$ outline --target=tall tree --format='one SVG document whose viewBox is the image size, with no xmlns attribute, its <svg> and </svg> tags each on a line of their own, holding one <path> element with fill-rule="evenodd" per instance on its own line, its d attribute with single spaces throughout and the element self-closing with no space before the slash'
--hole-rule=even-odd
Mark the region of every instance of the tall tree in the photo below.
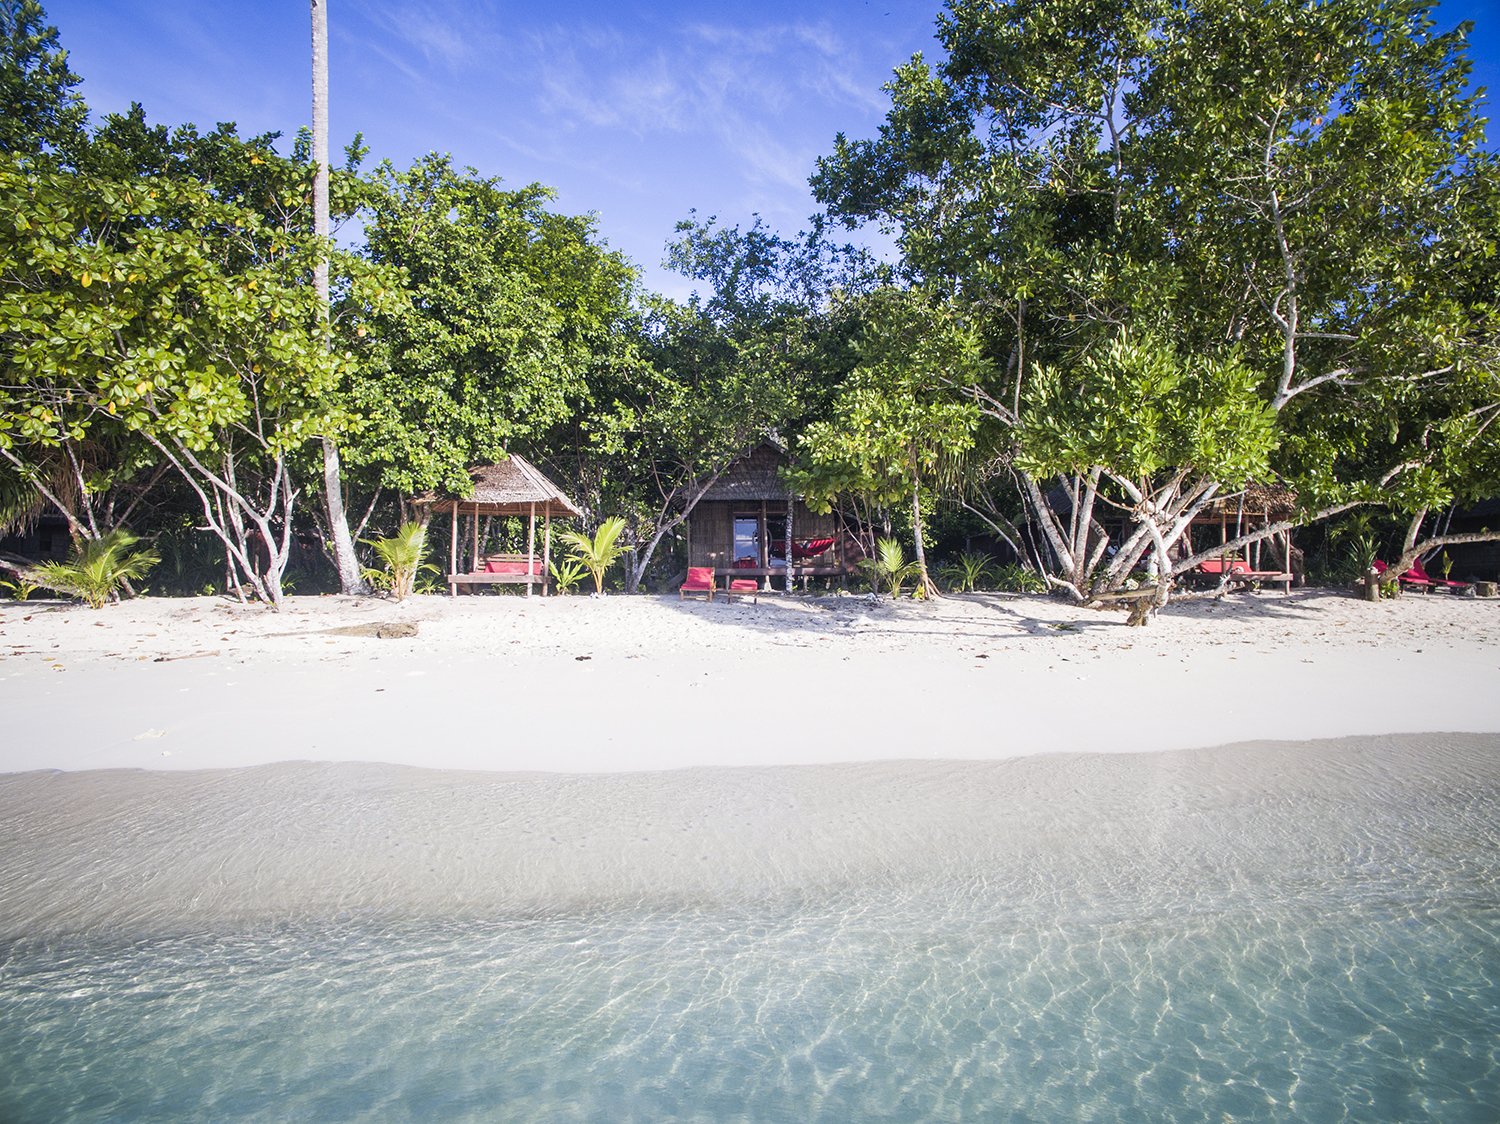
<svg viewBox="0 0 1500 1124">
<path fill-rule="evenodd" d="M 661 544 L 682 525 L 736 457 L 777 431 L 796 410 L 794 385 L 765 354 L 735 339 L 698 308 L 664 300 L 649 303 L 639 361 L 590 386 L 590 406 L 578 421 L 586 436 L 578 451 L 610 508 L 624 514 L 628 532 L 625 586 L 634 593 L 644 581 Z"/>
<path fill-rule="evenodd" d="M 204 522 L 219 536 L 239 578 L 272 606 L 281 603 L 281 580 L 295 532 L 298 456 L 310 440 L 345 425 L 333 391 L 348 375 L 349 356 L 327 349 L 327 328 L 306 278 L 327 245 L 291 225 L 274 222 L 262 211 L 291 213 L 305 188 L 304 168 L 220 133 L 208 159 L 237 154 L 259 189 L 280 193 L 281 204 L 250 209 L 234 201 L 236 178 L 225 168 L 217 190 L 188 175 L 114 177 L 31 168 L 8 156 L 0 157 L 0 380 L 0 456 L 41 489 L 47 487 L 47 466 L 59 460 L 87 469 L 93 448 L 118 444 L 115 474 L 128 473 L 146 447 L 157 465 L 168 465 L 199 502 Z M 383 281 L 358 260 L 341 263 L 353 294 L 379 300 Z M 75 532 L 94 538 L 108 529 L 74 510 Z M 82 493 L 97 491 L 99 473 L 74 470 Z M 48 495 L 67 514 L 68 496 Z"/>
<path fill-rule="evenodd" d="M 984 317 L 998 378 L 966 388 L 990 425 L 1015 435 L 1047 395 L 1027 392 L 1043 372 L 1079 400 L 1096 398 L 1113 377 L 1091 355 L 1126 328 L 1135 338 L 1169 337 L 1186 368 L 1238 362 L 1256 373 L 1256 393 L 1273 412 L 1279 443 L 1268 469 L 1295 484 L 1313 519 L 1365 502 L 1409 507 L 1426 479 L 1428 501 L 1441 503 L 1487 472 L 1479 443 L 1434 442 L 1492 402 L 1496 322 L 1492 299 L 1452 298 L 1476 288 L 1462 279 L 1495 244 L 1494 225 L 1458 222 L 1452 200 L 1479 195 L 1481 121 L 1464 89 L 1464 29 L 1438 35 L 1422 0 L 1255 0 L 951 0 L 938 28 L 947 57 L 934 69 L 918 56 L 896 73 L 887 121 L 874 141 L 838 140 L 813 181 L 818 195 L 844 222 L 881 221 L 897 229 L 908 268 L 928 284 L 949 289 Z M 1037 479 L 1011 460 L 1040 527 L 1089 519 L 1102 480 L 1107 503 L 1130 499 L 1106 471 Z M 1056 577 L 1083 597 L 1111 586 L 1153 550 L 1145 507 L 1132 501 L 1133 526 L 1112 562 L 1105 551 L 1052 551 Z M 1398 439 L 1387 426 L 1392 413 L 1426 419 Z M 1130 433 L 1130 421 L 1108 410 L 1096 423 Z M 1098 540 L 1103 528 L 1090 526 L 1079 542 Z"/>
<path fill-rule="evenodd" d="M 38 0 L 0 0 L 0 151 L 20 157 L 67 156 L 83 138 L 88 109 L 74 89 L 80 80 L 68 67 L 67 54 L 60 46 L 57 29 L 47 24 L 45 13 Z"/>
<path fill-rule="evenodd" d="M 368 484 L 411 496 L 433 488 L 462 493 L 471 486 L 467 467 L 503 458 L 511 445 L 523 446 L 566 420 L 586 393 L 589 381 L 631 361 L 634 271 L 623 258 L 600 243 L 591 217 L 565 216 L 550 210 L 551 190 L 536 184 L 513 190 L 433 153 L 404 171 L 382 164 L 369 187 L 365 227 L 370 259 L 403 274 L 410 304 L 373 322 L 365 339 L 367 371 L 347 389 L 349 408 L 362 422 L 345 448 L 346 459 Z"/>
<path fill-rule="evenodd" d="M 328 56 L 327 0 L 310 0 L 312 29 L 311 42 L 312 78 L 312 136 L 314 235 L 326 242 L 330 237 L 329 194 Z M 338 443 L 331 434 L 323 434 L 320 439 L 323 462 L 323 496 L 334 558 L 342 591 L 347 595 L 369 592 L 355 552 L 344 502 L 341 459 Z M 320 255 L 314 270 L 315 285 L 324 321 L 328 319 L 330 297 L 328 260 Z"/>
<path fill-rule="evenodd" d="M 694 216 L 680 222 L 667 249 L 667 264 L 697 284 L 687 303 L 651 300 L 644 311 L 639 361 L 589 386 L 573 445 L 612 509 L 625 512 L 628 525 L 627 589 L 636 590 L 645 580 L 660 547 L 689 518 L 701 499 L 736 458 L 766 438 L 783 438 L 829 394 L 828 385 L 847 370 L 828 343 L 843 330 L 832 296 L 870 284 L 868 261 L 851 248 L 831 244 L 818 232 L 788 238 L 769 228 L 758 216 L 746 227 Z"/>
<path fill-rule="evenodd" d="M 807 426 L 798 443 L 799 466 L 792 479 L 814 510 L 827 510 L 841 494 L 854 494 L 873 504 L 901 509 L 909 519 L 921 583 L 927 596 L 939 595 L 928 568 L 923 496 L 942 483 L 971 447 L 979 415 L 976 407 L 951 393 L 950 387 L 974 384 L 986 364 L 978 334 L 957 308 L 920 291 L 885 288 L 859 301 L 857 317 L 864 326 L 855 347 L 857 365 L 838 391 L 827 416 Z"/>
</svg>

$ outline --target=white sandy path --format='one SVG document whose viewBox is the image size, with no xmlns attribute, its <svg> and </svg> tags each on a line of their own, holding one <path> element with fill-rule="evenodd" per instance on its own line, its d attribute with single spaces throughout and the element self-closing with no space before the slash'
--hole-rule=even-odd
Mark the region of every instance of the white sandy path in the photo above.
<svg viewBox="0 0 1500 1124">
<path fill-rule="evenodd" d="M 1041 752 L 1165 750 L 1244 741 L 1423 731 L 1500 732 L 1500 602 L 1429 596 L 1371 605 L 1337 593 L 1256 594 L 1170 608 L 1146 629 L 1127 629 L 1122 615 L 1073 608 L 1048 599 L 977 596 L 929 604 L 872 604 L 862 598 L 763 599 L 760 604 L 680 603 L 674 598 L 418 598 L 405 604 L 336 598 L 295 598 L 281 615 L 216 599 L 134 601 L 99 611 L 47 603 L 4 604 L 0 622 L 0 772 L 113 768 L 206 769 L 296 760 L 387 762 L 437 768 L 578 773 L 903 759 L 990 759 Z M 415 639 L 330 635 L 329 629 L 392 622 L 417 623 Z"/>
</svg>

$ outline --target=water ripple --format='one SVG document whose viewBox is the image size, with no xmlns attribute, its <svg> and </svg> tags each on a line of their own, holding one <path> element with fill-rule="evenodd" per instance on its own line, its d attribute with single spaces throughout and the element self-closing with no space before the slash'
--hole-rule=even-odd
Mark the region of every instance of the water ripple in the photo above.
<svg viewBox="0 0 1500 1124">
<path fill-rule="evenodd" d="M 825 835 L 785 819 L 790 840 L 697 828 L 683 862 L 665 864 L 662 893 L 601 894 L 591 874 L 550 867 L 537 849 L 505 853 L 558 899 L 479 878 L 458 834 L 432 833 L 431 891 L 462 892 L 463 909 L 432 909 L 429 896 L 378 880 L 318 892 L 316 878 L 294 886 L 294 910 L 191 909 L 213 895 L 203 872 L 242 869 L 234 855 L 210 854 L 190 885 L 177 872 L 144 870 L 140 852 L 117 859 L 149 906 L 112 925 L 65 900 L 83 868 L 107 875 L 112 857 L 77 858 L 65 833 L 48 836 L 59 870 L 49 882 L 11 840 L 0 900 L 32 910 L 0 946 L 0 1118 L 8 1121 L 229 1120 L 1138 1120 L 1491 1121 L 1500 1102 L 1500 772 L 1494 745 L 1446 743 L 1378 757 L 1337 747 L 1298 747 L 1293 775 L 1267 781 L 1264 753 L 1195 774 L 1144 757 L 1099 779 L 1070 767 L 1051 770 L 1076 800 L 1050 817 L 1032 814 L 1045 769 L 896 774 L 918 791 L 893 834 L 901 843 L 862 858 L 800 851 Z M 883 783 L 845 772 L 840 797 L 781 776 L 748 798 L 745 777 L 690 782 L 676 821 L 626 825 L 669 837 L 700 799 L 742 825 L 750 809 L 795 800 L 874 840 L 868 809 L 838 820 L 840 800 L 879 797 Z M 229 818 L 255 841 L 250 861 L 281 876 L 287 863 L 249 819 Z M 562 786 L 589 809 L 618 798 L 603 780 Z M 169 890 L 192 924 L 167 925 L 155 892 Z M 718 881 L 696 873 L 703 847 L 726 869 Z M 356 803 L 384 831 L 378 790 Z M 288 816 L 271 833 L 306 840 L 305 826 Z M 358 857 L 331 851 L 336 878 Z M 757 856 L 775 855 L 774 874 L 756 875 Z M 538 832 L 567 829 L 528 817 Z"/>
</svg>

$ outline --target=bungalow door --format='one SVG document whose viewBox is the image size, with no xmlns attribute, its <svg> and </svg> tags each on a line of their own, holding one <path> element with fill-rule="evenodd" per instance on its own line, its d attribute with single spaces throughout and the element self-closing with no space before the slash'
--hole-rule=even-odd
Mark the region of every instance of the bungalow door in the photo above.
<svg viewBox="0 0 1500 1124">
<path fill-rule="evenodd" d="M 741 514 L 737 513 L 733 520 L 733 532 L 731 558 L 731 565 L 736 568 L 760 568 L 763 564 L 762 542 L 763 541 L 761 520 L 759 514 Z"/>
</svg>

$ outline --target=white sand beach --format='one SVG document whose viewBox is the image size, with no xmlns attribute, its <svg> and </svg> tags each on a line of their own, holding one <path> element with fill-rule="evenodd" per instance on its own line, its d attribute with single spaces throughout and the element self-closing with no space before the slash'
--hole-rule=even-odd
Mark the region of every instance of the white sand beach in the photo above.
<svg viewBox="0 0 1500 1124">
<path fill-rule="evenodd" d="M 97 1096 L 157 1106 L 157 1062 L 217 1079 L 222 1070 L 296 1081 L 310 1105 L 332 1081 L 401 1089 L 450 1057 L 484 1057 L 484 1075 L 535 1066 L 536 1119 L 588 1092 L 608 1119 L 647 1063 L 673 1073 L 732 1117 L 751 1089 L 803 1064 L 868 1085 L 871 1059 L 926 1057 L 942 1088 L 972 1085 L 969 1071 L 1056 1075 L 1027 1117 L 1069 1119 L 1102 1114 L 1157 1067 L 1153 1054 L 1211 1059 L 1182 1079 L 1195 1097 L 1239 1095 L 1238 1072 L 1261 1073 L 1246 1104 L 1292 1106 L 1357 1063 L 1461 1076 L 1424 1081 L 1459 1105 L 1485 1100 L 1490 1033 L 1432 1035 L 1431 1026 L 1484 1026 L 1500 771 L 1500 602 L 1430 597 L 1375 604 L 1311 591 L 1173 606 L 1148 627 L 1044 599 L 985 596 L 896 605 L 848 597 L 721 605 L 652 598 L 297 599 L 280 615 L 219 600 L 130 602 L 97 612 L 49 603 L 6 604 L 0 622 L 0 952 L 9 957 L 11 1104 L 43 1103 L 58 1073 L 82 1073 Z M 553 1090 L 561 1041 L 587 1044 L 586 1078 Z M 1120 1086 L 1093 1079 L 1101 1042 L 1123 1042 Z M 111 1042 L 102 1061 L 79 1066 L 76 1043 Z M 979 1119 L 1008 1114 L 979 1107 L 912 1118 Z M 1093 1100 L 1072 1111 L 1056 1098 L 1077 1086 Z M 1370 1047 L 1372 1020 L 1396 1028 Z M 1254 1118 L 1238 1101 L 1214 1117 Z"/>
<path fill-rule="evenodd" d="M 1127 628 L 1123 613 L 1075 608 L 1047 598 L 971 594 L 927 604 L 844 596 L 726 604 L 653 597 L 419 597 L 403 602 L 295 596 L 282 614 L 221 599 L 139 599 L 97 610 L 48 602 L 5 603 L 0 610 L 0 706 L 5 716 L 0 771 L 112 769 L 213 769 L 292 761 L 356 761 L 464 770 L 582 773 L 892 760 L 997 759 L 1037 753 L 1171 750 L 1261 739 L 1291 740 L 1422 731 L 1500 732 L 1500 600 L 1412 596 L 1373 604 L 1327 591 L 1247 594 L 1170 606 L 1146 628 Z M 415 625 L 414 637 L 370 636 L 392 625 Z"/>
</svg>

